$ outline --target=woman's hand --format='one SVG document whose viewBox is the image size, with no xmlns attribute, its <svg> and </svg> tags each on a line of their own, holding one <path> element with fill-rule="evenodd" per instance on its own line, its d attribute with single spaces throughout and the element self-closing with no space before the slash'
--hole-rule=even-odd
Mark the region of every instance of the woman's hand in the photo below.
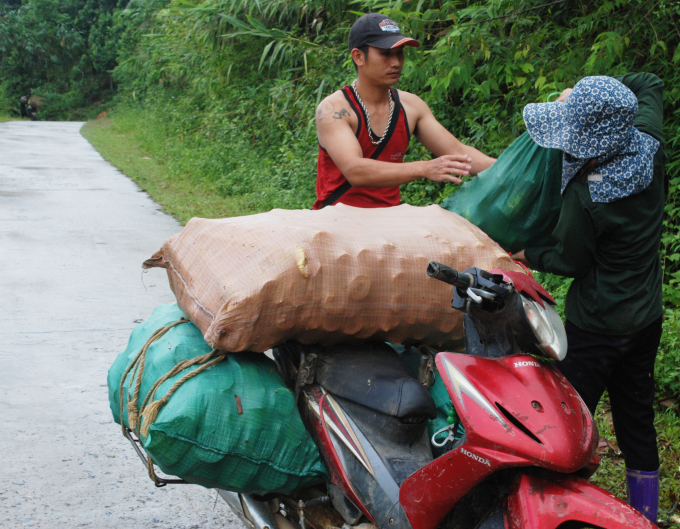
<svg viewBox="0 0 680 529">
<path fill-rule="evenodd" d="M 529 262 L 526 258 L 524 249 L 512 254 L 511 253 L 511 258 L 515 261 L 521 262 L 523 264 L 528 267 L 531 266 Z"/>
<path fill-rule="evenodd" d="M 556 102 L 564 102 L 572 92 L 572 88 L 566 88 L 561 94 L 555 101 Z"/>
</svg>

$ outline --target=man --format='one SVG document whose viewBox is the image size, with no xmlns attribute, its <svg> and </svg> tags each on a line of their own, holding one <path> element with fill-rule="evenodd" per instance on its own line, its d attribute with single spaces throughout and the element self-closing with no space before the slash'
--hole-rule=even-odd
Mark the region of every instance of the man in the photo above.
<svg viewBox="0 0 680 529">
<path fill-rule="evenodd" d="M 398 205 L 400 201 L 399 185 L 425 177 L 436 182 L 462 182 L 457 176 L 480 172 L 490 166 L 495 160 L 460 142 L 436 120 L 426 103 L 416 95 L 390 88 L 399 81 L 404 62 L 404 46 L 419 46 L 418 42 L 403 35 L 396 23 L 384 15 L 369 13 L 359 18 L 352 26 L 349 38 L 349 47 L 357 72 L 357 78 L 353 84 L 328 96 L 317 108 L 316 123 L 319 142 L 319 153 L 317 173 L 317 199 L 312 209 L 319 209 L 339 202 L 358 207 L 385 207 Z M 432 160 L 402 163 L 412 134 L 438 158 Z"/>
<path fill-rule="evenodd" d="M 22 96 L 20 99 L 20 116 L 23 117 L 29 117 L 27 109 L 28 102 L 28 98 L 26 96 Z"/>
<path fill-rule="evenodd" d="M 629 503 L 655 523 L 658 509 L 658 477 L 659 461 L 654 424 L 654 364 L 662 329 L 662 273 L 659 250 L 664 204 L 664 169 L 666 157 L 662 128 L 663 112 L 663 82 L 653 74 L 640 73 L 618 77 L 589 77 L 582 80 L 558 102 L 528 105 L 523 112 L 529 134 L 540 146 L 563 150 L 563 202 L 558 223 L 553 233 L 555 246 L 528 248 L 512 256 L 529 266 L 574 279 L 567 296 L 565 310 L 569 353 L 558 367 L 579 393 L 592 414 L 606 388 L 609 393 L 616 436 L 625 460 Z"/>
</svg>

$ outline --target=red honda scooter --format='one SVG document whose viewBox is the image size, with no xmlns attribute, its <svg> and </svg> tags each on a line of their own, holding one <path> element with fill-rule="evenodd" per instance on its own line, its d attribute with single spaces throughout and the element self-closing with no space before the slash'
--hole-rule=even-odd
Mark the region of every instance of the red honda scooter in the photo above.
<svg viewBox="0 0 680 529">
<path fill-rule="evenodd" d="M 331 476 L 328 488 L 321 484 L 289 497 L 278 494 L 259 496 L 218 491 L 250 529 L 296 529 L 368 526 L 384 529 L 457 529 L 650 528 L 657 527 L 627 504 L 588 481 L 600 462 L 595 453 L 598 436 L 592 417 L 578 394 L 552 363 L 566 356 L 566 334 L 549 294 L 533 279 L 520 273 L 472 268 L 462 273 L 432 261 L 427 271 L 430 276 L 453 285 L 453 308 L 464 312 L 466 354 L 442 352 L 434 356 L 422 349 L 417 377 L 396 351 L 385 343 L 326 347 L 285 344 L 273 351 L 279 370 L 296 395 L 303 420 L 318 445 Z M 448 426 L 430 436 L 425 426 L 438 413 L 427 387 L 432 380 L 434 363 L 453 403 Z M 433 458 L 433 446 L 444 454 Z"/>
</svg>

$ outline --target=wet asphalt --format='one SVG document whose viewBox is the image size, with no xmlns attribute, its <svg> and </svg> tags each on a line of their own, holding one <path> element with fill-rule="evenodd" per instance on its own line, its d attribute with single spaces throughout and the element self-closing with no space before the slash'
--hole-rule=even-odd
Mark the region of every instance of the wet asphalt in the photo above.
<svg viewBox="0 0 680 529">
<path fill-rule="evenodd" d="M 241 527 L 216 492 L 188 484 L 157 489 L 110 414 L 106 381 L 107 369 L 125 346 L 134 324 L 148 317 L 155 306 L 174 301 L 164 271 L 157 268 L 142 275 L 141 263 L 159 248 L 165 239 L 182 228 L 128 178 L 105 161 L 79 133 L 82 122 L 18 122 L 0 123 L 0 528 L 194 528 Z"/>
</svg>

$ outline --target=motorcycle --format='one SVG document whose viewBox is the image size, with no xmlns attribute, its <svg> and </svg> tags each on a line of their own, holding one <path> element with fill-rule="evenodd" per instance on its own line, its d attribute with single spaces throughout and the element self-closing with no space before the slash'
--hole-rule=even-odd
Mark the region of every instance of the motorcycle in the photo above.
<svg viewBox="0 0 680 529">
<path fill-rule="evenodd" d="M 426 270 L 430 277 L 453 286 L 452 308 L 463 312 L 466 354 L 421 349 L 417 377 L 394 348 L 384 343 L 325 347 L 286 343 L 272 351 L 280 373 L 295 395 L 303 421 L 317 443 L 330 475 L 330 484 L 307 488 L 292 495 L 256 495 L 217 490 L 248 529 L 437 529 L 459 529 L 648 528 L 657 527 L 630 506 L 587 480 L 600 465 L 596 450 L 599 435 L 591 415 L 581 398 L 553 364 L 566 356 L 566 333 L 550 295 L 531 277 L 521 273 L 473 268 L 460 272 L 432 261 Z M 453 405 L 446 426 L 429 436 L 426 423 L 438 415 L 428 388 L 435 376 L 441 377 Z M 432 446 L 445 452 L 435 459 Z"/>
</svg>

